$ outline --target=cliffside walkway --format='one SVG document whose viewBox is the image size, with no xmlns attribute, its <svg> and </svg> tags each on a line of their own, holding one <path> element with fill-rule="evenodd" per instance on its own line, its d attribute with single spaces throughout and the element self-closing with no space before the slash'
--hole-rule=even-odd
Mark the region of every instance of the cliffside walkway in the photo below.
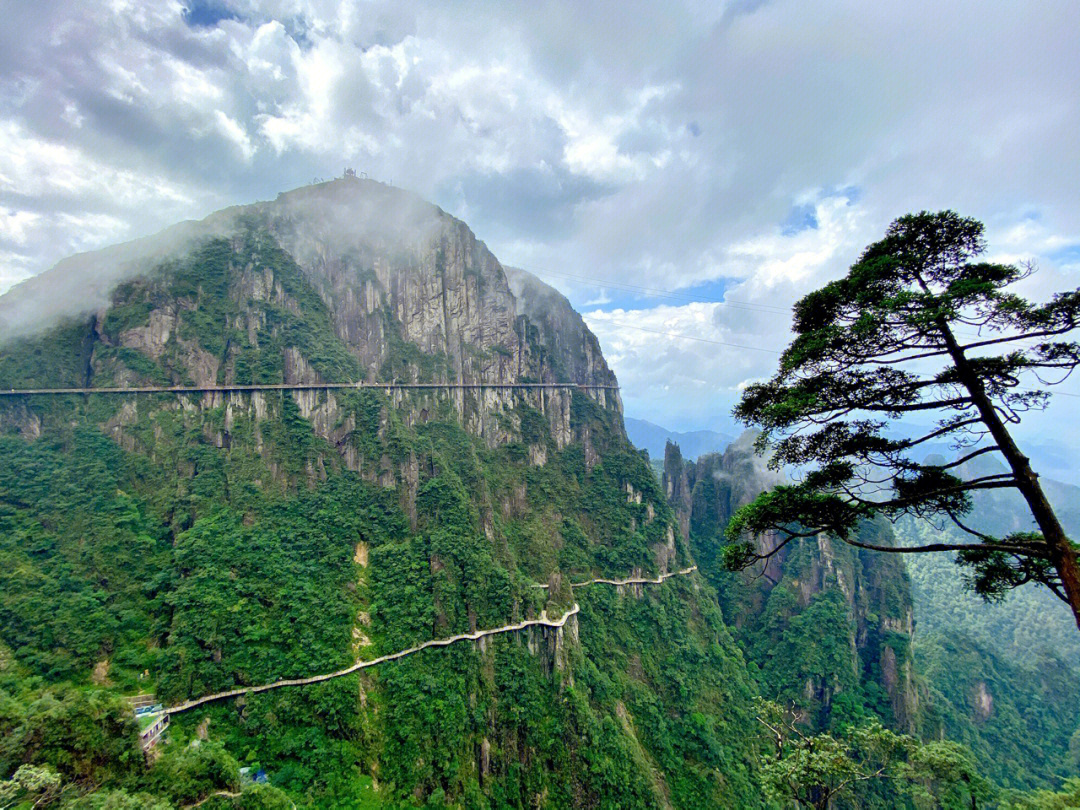
<svg viewBox="0 0 1080 810">
<path fill-rule="evenodd" d="M 622 586 L 636 584 L 661 584 L 668 579 L 674 576 L 682 576 L 687 575 L 697 570 L 697 565 L 664 574 L 655 579 L 651 579 L 640 577 L 631 577 L 623 579 L 615 579 L 597 578 L 581 582 L 569 584 L 571 588 L 580 588 L 596 584 L 605 584 L 615 586 Z M 535 583 L 533 587 L 546 590 L 550 588 L 548 584 Z"/>
<path fill-rule="evenodd" d="M 214 701 L 286 687 L 303 685 L 327 681 L 387 662 L 400 659 L 432 647 L 444 647 L 466 640 L 478 640 L 484 637 L 523 630 L 535 626 L 562 628 L 570 618 L 580 612 L 579 604 L 575 604 L 558 619 L 548 619 L 545 609 L 539 618 L 506 625 L 496 628 L 455 635 L 447 638 L 428 641 L 403 650 L 366 661 L 359 661 L 348 667 L 337 671 L 304 678 L 279 680 L 269 684 L 234 689 L 208 695 L 165 708 L 159 713 L 166 716 L 183 712 Z M 698 569 L 695 565 L 681 570 L 667 573 L 655 579 L 634 577 L 618 580 L 599 578 L 572 584 L 573 589 L 595 584 L 604 584 L 616 586 L 638 584 L 660 584 L 674 576 L 687 575 Z M 543 589 L 549 586 L 537 585 Z"/>
<path fill-rule="evenodd" d="M 241 384 L 205 386 L 151 386 L 0 389 L 0 397 L 72 395 L 107 394 L 158 394 L 165 393 L 182 394 L 237 393 L 264 391 L 315 391 L 344 389 L 361 390 L 465 390 L 512 389 L 619 390 L 617 385 L 571 383 L 370 383 L 360 382 L 324 382 L 319 383 Z"/>
</svg>

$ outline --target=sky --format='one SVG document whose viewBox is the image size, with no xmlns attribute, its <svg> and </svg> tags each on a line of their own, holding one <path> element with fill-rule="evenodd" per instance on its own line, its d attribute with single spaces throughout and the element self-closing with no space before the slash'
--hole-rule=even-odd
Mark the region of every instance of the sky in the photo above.
<svg viewBox="0 0 1080 810">
<path fill-rule="evenodd" d="M 735 0 L 731 2 L 344 2 L 334 0 L 103 0 L 99 3 L 0 0 L 0 292 L 71 254 L 154 232 L 174 223 L 341 173 L 346 166 L 419 193 L 467 222 L 503 263 L 527 268 L 564 292 L 595 332 L 623 387 L 626 413 L 676 429 L 734 429 L 729 413 L 745 383 L 769 377 L 790 335 L 790 305 L 803 294 L 840 275 L 894 218 L 910 211 L 950 208 L 985 221 L 992 259 L 1035 262 L 1040 271 L 1025 284 L 1033 298 L 1080 285 L 1080 5 L 1073 0 L 971 2 Z M 1080 445 L 1076 398 L 1063 397 L 1021 429 L 1029 440 L 1052 444 L 1066 467 Z"/>
</svg>

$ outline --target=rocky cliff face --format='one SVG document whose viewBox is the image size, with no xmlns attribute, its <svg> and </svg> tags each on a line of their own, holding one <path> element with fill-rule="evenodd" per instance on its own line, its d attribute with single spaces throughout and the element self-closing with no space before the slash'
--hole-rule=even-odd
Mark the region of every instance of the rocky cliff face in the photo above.
<svg viewBox="0 0 1080 810">
<path fill-rule="evenodd" d="M 0 336 L 33 332 L 58 319 L 83 329 L 80 368 L 63 383 L 83 385 L 157 383 L 210 385 L 255 382 L 552 383 L 617 386 L 594 337 L 563 296 L 522 270 L 507 271 L 464 224 L 410 193 L 369 180 L 348 177 L 280 195 L 275 201 L 227 209 L 197 223 L 186 223 L 159 236 L 71 259 L 18 287 L 0 301 Z M 395 402 L 409 422 L 427 419 L 448 403 L 469 430 L 492 446 L 522 438 L 515 403 L 531 406 L 545 416 L 560 450 L 575 438 L 570 426 L 571 392 L 557 389 L 529 391 L 485 388 L 395 395 Z M 313 418 L 321 437 L 340 443 L 344 435 L 337 395 L 293 394 L 305 418 Z M 294 331 L 311 309 L 332 328 L 335 346 L 315 346 Z M 219 266 L 213 279 L 182 272 L 191 255 L 210 252 Z M 210 344 L 191 337 L 197 323 L 218 318 L 225 337 Z M 622 414 L 617 390 L 593 388 L 582 391 L 601 407 Z M 258 398 L 234 396 L 229 409 L 245 408 L 258 419 L 266 413 Z M 165 367 L 165 374 L 148 374 L 140 356 Z M 188 288 L 175 290 L 177 267 Z M 353 467 L 356 454 L 343 447 L 346 460 Z M 280 357 L 267 358 L 267 344 Z M 262 368 L 251 367 L 255 354 Z M 208 408 L 221 404 L 207 397 Z M 43 317 L 30 323 L 32 311 Z M 67 301 L 60 313 L 57 298 Z"/>
<path fill-rule="evenodd" d="M 870 706 L 902 728 L 913 728 L 917 706 L 911 651 L 914 629 L 909 584 L 903 564 L 884 555 L 862 552 L 825 536 L 795 541 L 781 549 L 763 568 L 739 576 L 725 572 L 720 557 L 724 530 L 733 512 L 765 490 L 786 482 L 784 474 L 768 469 L 767 460 L 754 453 L 755 434 L 747 431 L 721 455 L 712 454 L 684 463 L 676 445 L 669 445 L 665 457 L 663 487 L 697 559 L 719 591 L 727 619 L 739 629 L 751 655 L 761 666 L 770 689 L 785 692 L 826 724 L 839 697 L 843 696 L 844 712 L 854 703 Z M 878 543 L 892 542 L 888 527 L 873 525 L 862 529 Z M 754 539 L 762 553 L 777 547 L 778 538 L 767 535 Z M 804 664 L 815 657 L 828 664 L 815 668 Z M 884 693 L 885 703 L 876 706 L 875 689 Z"/>
</svg>

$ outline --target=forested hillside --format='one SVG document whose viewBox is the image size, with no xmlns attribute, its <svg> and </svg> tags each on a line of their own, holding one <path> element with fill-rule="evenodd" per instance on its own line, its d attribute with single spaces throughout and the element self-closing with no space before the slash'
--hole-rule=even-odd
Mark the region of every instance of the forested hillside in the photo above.
<svg viewBox="0 0 1080 810">
<path fill-rule="evenodd" d="M 1080 635 L 1068 607 L 1045 588 L 1028 587 L 1016 589 L 997 602 L 986 602 L 965 588 L 951 555 L 912 555 L 906 558 L 912 583 L 917 629 L 916 660 L 930 697 L 925 725 L 928 734 L 943 734 L 971 745 L 986 771 L 1001 784 L 1019 788 L 1043 787 L 1080 774 Z M 988 491 L 974 495 L 971 525 L 982 531 L 1001 534 L 1030 527 L 1022 500 L 1012 492 Z M 1080 529 L 1077 517 L 1077 488 L 1050 480 L 1043 482 L 1067 531 L 1074 537 Z M 934 542 L 960 535 L 958 529 L 905 518 L 896 528 L 906 543 Z"/>
<path fill-rule="evenodd" d="M 694 576 L 674 577 L 662 585 L 570 590 L 568 583 L 597 575 L 656 574 L 690 565 L 691 556 L 652 473 L 624 436 L 618 394 L 600 387 L 576 390 L 485 387 L 465 390 L 370 390 L 16 397 L 0 402 L 0 768 L 6 789 L 82 807 L 174 807 L 206 799 L 205 807 L 568 807 L 754 807 L 764 802 L 757 780 L 751 677 L 709 588 Z M 12 297 L 6 322 L 21 331 L 0 349 L 0 388 L 317 382 L 321 381 L 614 384 L 594 339 L 563 298 L 537 282 L 510 284 L 500 265 L 462 224 L 396 190 L 349 178 L 189 225 L 193 237 L 175 254 L 133 260 L 103 307 L 30 334 L 13 310 L 111 260 L 109 252 L 64 263 Z M 177 715 L 148 762 L 123 696 L 149 692 L 167 704 L 215 691 L 326 672 L 432 639 L 567 610 L 576 601 L 581 611 L 558 630 L 540 628 L 422 653 L 333 681 L 233 699 Z M 267 774 L 268 784 L 247 784 L 239 767 Z"/>
<path fill-rule="evenodd" d="M 957 632 L 936 634 L 917 640 L 915 657 L 926 694 L 923 732 L 930 736 L 943 736 L 968 744 L 979 760 L 985 773 L 1002 786 L 1023 789 L 1053 787 L 1080 773 L 1080 677 L 1059 657 L 1036 654 L 1021 663 L 1009 660 L 985 643 L 978 643 Z"/>
<path fill-rule="evenodd" d="M 950 631 L 963 633 L 1018 663 L 1043 655 L 1054 655 L 1080 673 L 1080 634 L 1067 607 L 1045 588 L 1020 588 L 1009 593 L 999 602 L 987 603 L 963 588 L 951 555 L 916 555 L 907 560 L 912 580 L 917 620 L 922 631 L 928 634 Z M 1030 528 L 1021 499 L 1012 493 L 988 491 L 976 494 L 971 518 L 972 525 L 982 531 L 1001 534 Z M 1043 484 L 1066 530 L 1073 537 L 1080 536 L 1080 488 L 1044 478 Z M 897 530 L 912 542 L 931 542 L 960 534 L 956 527 L 935 525 L 925 521 L 903 520 Z"/>
<path fill-rule="evenodd" d="M 824 537 L 802 540 L 775 556 L 760 574 L 744 576 L 730 573 L 723 564 L 724 531 L 734 510 L 783 478 L 754 453 L 753 434 L 746 432 L 722 455 L 704 455 L 695 463 L 683 462 L 678 447 L 670 444 L 665 461 L 664 485 L 702 571 L 717 590 L 725 614 L 733 622 L 738 640 L 759 671 L 761 693 L 775 699 L 795 703 L 817 729 L 836 728 L 872 715 L 901 730 L 913 730 L 917 721 L 917 698 L 912 669 L 912 606 L 906 573 L 899 559 L 861 551 Z M 862 528 L 866 538 L 879 543 L 892 542 L 888 525 L 868 524 Z M 765 547 L 773 538 L 763 536 L 757 540 Z"/>
<path fill-rule="evenodd" d="M 263 807 L 660 808 L 781 806 L 760 697 L 785 705 L 805 733 L 878 733 L 906 750 L 904 781 L 861 780 L 835 807 L 964 806 L 983 789 L 949 739 L 969 745 L 981 769 L 1002 787 L 1057 789 L 1074 766 L 1076 715 L 1078 684 L 1067 665 L 1041 662 L 1038 675 L 956 636 L 916 637 L 917 610 L 903 562 L 819 537 L 790 545 L 757 577 L 729 573 L 720 562 L 724 528 L 735 509 L 778 481 L 744 435 L 724 453 L 686 462 L 669 446 L 662 484 L 626 437 L 617 383 L 592 335 L 564 297 L 523 271 L 504 268 L 465 225 L 403 191 L 349 177 L 185 224 L 159 238 L 70 259 L 0 299 L 0 531 L 0 805 L 91 808 Z M 434 641 L 526 622 L 532 626 L 418 652 L 318 683 L 245 693 L 247 688 L 329 673 Z M 237 688 L 242 694 L 173 713 L 162 738 L 145 750 L 142 735 L 161 714 L 135 717 L 130 697 L 171 706 Z M 910 733 L 945 742 L 929 771 Z M 865 523 L 862 536 L 883 545 L 894 541 L 887 523 Z M 79 394 L 10 394 L 28 388 L 78 388 Z M 590 579 L 656 579 L 656 583 L 580 585 Z M 188 389 L 134 393 L 132 387 Z"/>
<path fill-rule="evenodd" d="M 754 453 L 753 434 L 747 432 L 722 455 L 706 455 L 694 463 L 683 462 L 677 446 L 668 446 L 663 482 L 701 570 L 717 589 L 725 616 L 732 621 L 737 642 L 757 668 L 759 692 L 805 712 L 809 728 L 834 729 L 876 717 L 895 729 L 912 730 L 925 739 L 949 739 L 970 747 L 982 773 L 1001 788 L 996 800 L 1009 803 L 1008 790 L 1052 789 L 1080 773 L 1080 678 L 1076 671 L 1076 631 L 1066 606 L 1037 589 L 1021 589 L 1008 596 L 1003 605 L 989 604 L 966 591 L 948 555 L 908 555 L 905 559 L 859 549 L 821 537 L 796 541 L 774 557 L 760 573 L 731 574 L 723 564 L 724 529 L 734 510 L 785 479 Z M 859 540 L 880 545 L 941 539 L 931 523 L 905 520 L 897 524 L 863 524 Z M 1001 530 L 991 523 L 1017 519 L 1021 512 L 998 494 L 976 498 L 975 518 L 989 531 Z M 763 551 L 774 541 L 768 536 L 756 538 Z"/>
</svg>

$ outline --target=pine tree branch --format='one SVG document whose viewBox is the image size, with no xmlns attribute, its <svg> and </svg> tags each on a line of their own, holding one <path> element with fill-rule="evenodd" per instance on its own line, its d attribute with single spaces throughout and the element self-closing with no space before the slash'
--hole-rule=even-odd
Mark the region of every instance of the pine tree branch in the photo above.
<svg viewBox="0 0 1080 810">
<path fill-rule="evenodd" d="M 1053 336 L 1057 336 L 1065 334 L 1078 328 L 1074 323 L 1057 329 L 1026 333 L 1019 335 L 997 338 L 960 345 L 960 349 L 966 351 L 973 348 L 980 348 L 985 346 L 996 345 L 1027 339 L 1038 337 Z"/>
<path fill-rule="evenodd" d="M 999 551 L 1047 560 L 1048 556 L 1028 546 L 1015 546 L 985 543 L 975 544 L 964 544 L 934 543 L 921 546 L 882 546 L 863 542 L 851 539 L 847 539 L 843 541 L 855 547 L 879 552 L 894 553 L 924 553 L 948 551 L 967 551 L 994 552 Z"/>
</svg>

